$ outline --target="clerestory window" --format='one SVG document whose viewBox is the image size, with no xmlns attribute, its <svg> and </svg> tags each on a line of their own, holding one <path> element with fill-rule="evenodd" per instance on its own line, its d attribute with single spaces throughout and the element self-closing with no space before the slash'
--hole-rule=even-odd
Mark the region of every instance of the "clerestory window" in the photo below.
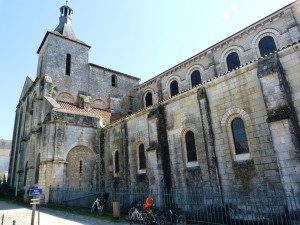
<svg viewBox="0 0 300 225">
<path fill-rule="evenodd" d="M 178 82 L 175 80 L 173 80 L 170 85 L 170 93 L 171 97 L 179 93 Z"/>
<path fill-rule="evenodd" d="M 259 42 L 259 48 L 261 56 L 263 56 L 275 51 L 277 49 L 276 46 L 275 42 L 273 38 L 274 37 L 268 36 L 266 36 L 262 38 Z"/>
<path fill-rule="evenodd" d="M 198 70 L 196 70 L 192 72 L 191 77 L 191 81 L 192 87 L 194 87 L 199 84 L 201 84 L 201 78 L 200 71 Z"/>
<path fill-rule="evenodd" d="M 240 66 L 241 65 L 240 61 L 239 56 L 236 52 L 231 52 L 227 57 L 226 59 L 227 67 L 229 71 L 234 69 Z"/>
<path fill-rule="evenodd" d="M 148 92 L 145 97 L 145 106 L 147 107 L 152 105 L 153 104 L 152 93 L 150 92 Z"/>
</svg>

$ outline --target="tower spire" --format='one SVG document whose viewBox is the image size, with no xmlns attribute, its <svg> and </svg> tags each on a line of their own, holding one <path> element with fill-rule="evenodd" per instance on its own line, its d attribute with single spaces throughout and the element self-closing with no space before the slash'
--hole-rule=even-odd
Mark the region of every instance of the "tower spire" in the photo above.
<svg viewBox="0 0 300 225">
<path fill-rule="evenodd" d="M 72 17 L 73 11 L 68 5 L 68 0 L 66 0 L 66 4 L 60 8 L 60 13 L 59 24 L 55 30 L 56 31 L 65 36 L 72 39 L 75 39 L 75 35 L 72 28 Z"/>
</svg>

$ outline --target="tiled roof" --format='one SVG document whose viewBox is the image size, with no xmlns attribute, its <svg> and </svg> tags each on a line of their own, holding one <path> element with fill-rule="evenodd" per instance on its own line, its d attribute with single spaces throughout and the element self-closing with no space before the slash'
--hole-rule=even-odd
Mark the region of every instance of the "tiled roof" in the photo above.
<svg viewBox="0 0 300 225">
<path fill-rule="evenodd" d="M 75 104 L 62 101 L 57 101 L 63 109 L 67 110 L 67 111 L 79 113 L 84 114 L 88 116 L 97 117 L 101 117 L 104 121 L 104 125 L 107 125 L 126 116 L 126 114 L 117 114 L 97 108 L 93 108 L 89 110 L 87 110 L 80 108 L 76 105 Z"/>
</svg>

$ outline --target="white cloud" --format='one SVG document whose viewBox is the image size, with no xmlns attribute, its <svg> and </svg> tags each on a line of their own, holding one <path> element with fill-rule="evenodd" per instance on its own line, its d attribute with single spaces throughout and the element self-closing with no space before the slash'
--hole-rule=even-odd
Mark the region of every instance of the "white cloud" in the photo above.
<svg viewBox="0 0 300 225">
<path fill-rule="evenodd" d="M 236 3 L 232 3 L 234 4 L 231 4 L 231 8 L 233 11 L 237 11 L 239 7 L 240 6 Z"/>
<path fill-rule="evenodd" d="M 230 13 L 226 12 L 225 12 L 223 16 L 224 21 L 225 20 L 228 20 L 230 17 Z"/>
</svg>

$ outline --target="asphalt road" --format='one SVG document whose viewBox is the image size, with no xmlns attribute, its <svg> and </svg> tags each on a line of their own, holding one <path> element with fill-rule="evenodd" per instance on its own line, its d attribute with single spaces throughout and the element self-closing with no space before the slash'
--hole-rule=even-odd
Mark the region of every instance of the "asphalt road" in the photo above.
<svg viewBox="0 0 300 225">
<path fill-rule="evenodd" d="M 122 225 L 127 225 L 130 223 L 122 222 L 113 222 L 107 221 L 97 218 L 73 214 L 56 210 L 45 208 L 40 208 L 40 225 L 111 225 L 115 224 Z M 0 225 L 3 218 L 3 225 L 13 225 L 15 220 L 15 225 L 31 225 L 31 216 L 32 210 L 31 212 L 30 205 L 28 208 L 24 206 L 7 201 L 1 200 L 0 198 Z M 38 216 L 36 212 L 35 225 L 38 225 Z"/>
</svg>

